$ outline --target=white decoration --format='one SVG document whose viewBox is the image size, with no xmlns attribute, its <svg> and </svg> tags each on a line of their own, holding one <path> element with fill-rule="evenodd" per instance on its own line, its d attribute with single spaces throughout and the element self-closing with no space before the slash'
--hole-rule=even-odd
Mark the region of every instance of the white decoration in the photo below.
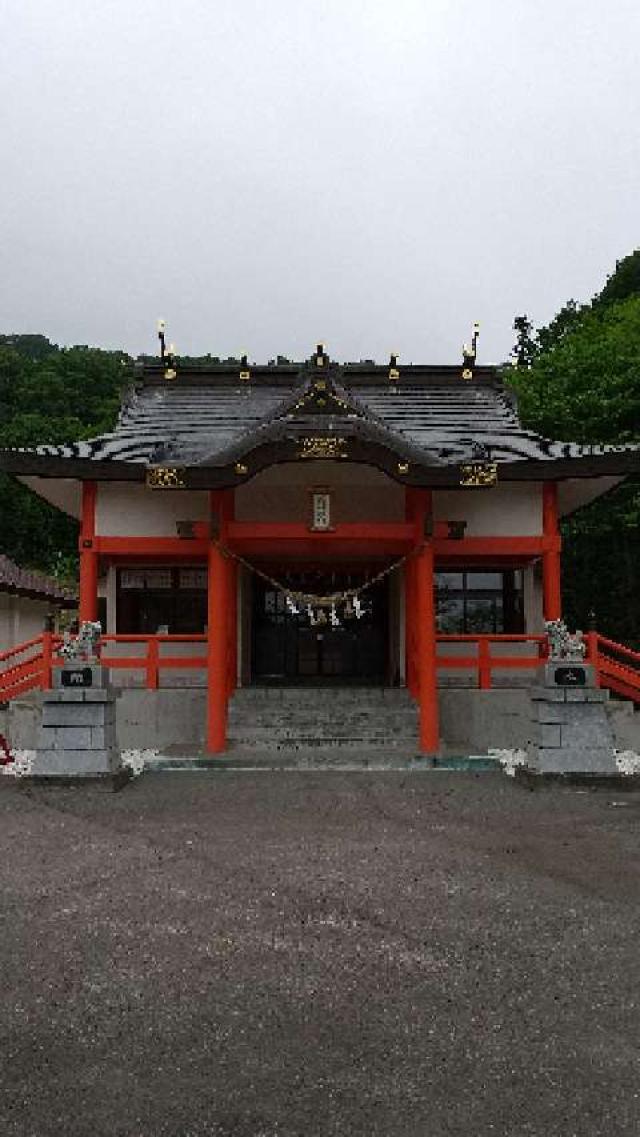
<svg viewBox="0 0 640 1137">
<path fill-rule="evenodd" d="M 506 776 L 514 777 L 516 769 L 527 765 L 527 755 L 525 750 L 517 748 L 507 749 L 503 749 L 489 748 L 487 752 L 490 757 L 498 759 Z"/>
<path fill-rule="evenodd" d="M 8 776 L 20 777 L 27 776 L 31 773 L 33 761 L 35 757 L 35 750 L 10 750 L 14 761 L 0 767 L 0 772 Z"/>
<path fill-rule="evenodd" d="M 157 757 L 159 753 L 158 749 L 127 749 L 122 751 L 120 756 L 123 765 L 130 769 L 134 777 L 138 776 L 143 772 L 146 765 Z"/>
<path fill-rule="evenodd" d="M 614 755 L 616 766 L 619 773 L 629 776 L 640 775 L 640 754 L 630 750 L 625 750 L 621 751 L 615 750 Z"/>
</svg>

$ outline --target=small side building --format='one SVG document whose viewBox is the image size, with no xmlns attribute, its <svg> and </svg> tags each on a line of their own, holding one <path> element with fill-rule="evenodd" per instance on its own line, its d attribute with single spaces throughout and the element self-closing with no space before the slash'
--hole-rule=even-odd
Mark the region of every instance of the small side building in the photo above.
<svg viewBox="0 0 640 1137">
<path fill-rule="evenodd" d="M 47 621 L 51 619 L 56 623 L 62 610 L 76 610 L 78 601 L 77 596 L 70 590 L 64 588 L 56 581 L 40 573 L 20 567 L 5 555 L 0 554 L 0 656 L 20 644 L 40 636 Z"/>
</svg>

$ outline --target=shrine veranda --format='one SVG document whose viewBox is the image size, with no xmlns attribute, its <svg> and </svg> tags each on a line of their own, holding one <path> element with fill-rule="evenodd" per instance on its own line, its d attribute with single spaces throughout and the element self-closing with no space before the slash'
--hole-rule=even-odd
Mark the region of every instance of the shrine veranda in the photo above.
<svg viewBox="0 0 640 1137">
<path fill-rule="evenodd" d="M 506 702 L 529 682 L 544 653 L 544 622 L 562 616 L 559 520 L 616 486 L 640 467 L 640 450 L 633 446 L 587 446 L 548 440 L 522 427 L 514 396 L 493 368 L 478 366 L 468 354 L 463 367 L 333 362 L 320 344 L 310 359 L 298 364 L 279 360 L 260 367 L 244 360 L 188 368 L 167 355 L 137 364 L 114 432 L 88 441 L 0 451 L 0 467 L 80 522 L 80 620 L 103 625 L 102 657 L 116 685 L 159 700 L 148 726 L 148 747 L 160 731 L 157 716 L 201 715 L 199 732 L 208 753 L 225 752 L 229 701 L 240 688 L 280 687 L 305 689 L 407 689 L 420 714 L 416 752 L 436 755 L 442 743 L 441 693 L 464 685 Z M 56 666 L 56 643 L 48 644 L 49 666 Z"/>
</svg>

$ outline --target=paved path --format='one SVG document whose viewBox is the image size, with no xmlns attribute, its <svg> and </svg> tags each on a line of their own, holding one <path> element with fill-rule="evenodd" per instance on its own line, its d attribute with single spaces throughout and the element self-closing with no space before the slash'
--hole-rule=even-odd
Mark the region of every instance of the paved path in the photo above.
<svg viewBox="0 0 640 1137">
<path fill-rule="evenodd" d="M 499 774 L 227 773 L 146 775 L 121 793 L 22 787 L 0 778 L 1 924 L 0 1133 L 6 1137 L 329 1137 L 344 1135 L 499 1137 L 635 1137 L 640 1130 L 640 921 L 640 795 L 544 788 L 530 793 Z"/>
</svg>

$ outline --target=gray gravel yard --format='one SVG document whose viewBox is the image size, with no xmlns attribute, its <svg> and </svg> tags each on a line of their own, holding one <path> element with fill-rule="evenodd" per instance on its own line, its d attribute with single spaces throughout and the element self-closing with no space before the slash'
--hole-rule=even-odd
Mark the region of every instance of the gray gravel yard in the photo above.
<svg viewBox="0 0 640 1137">
<path fill-rule="evenodd" d="M 0 1130 L 2 1137 L 328 1137 L 335 1135 L 614 1137 L 640 1133 L 640 794 L 544 787 L 531 792 L 499 774 L 394 773 L 217 772 L 146 775 L 117 795 L 98 789 L 29 788 L 9 778 L 0 778 L 1 925 Z"/>
</svg>

